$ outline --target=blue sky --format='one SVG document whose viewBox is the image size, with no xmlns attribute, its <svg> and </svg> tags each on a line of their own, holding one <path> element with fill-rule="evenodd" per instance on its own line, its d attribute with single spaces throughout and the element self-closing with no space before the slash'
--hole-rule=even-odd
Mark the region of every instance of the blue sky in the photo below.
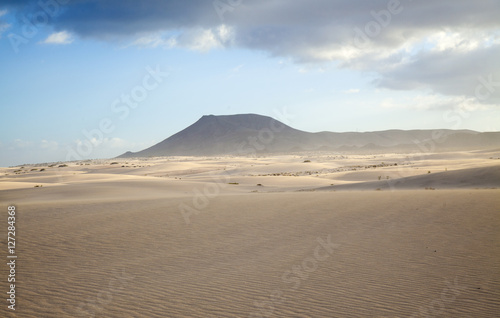
<svg viewBox="0 0 500 318">
<path fill-rule="evenodd" d="M 291 3 L 277 0 L 261 1 L 142 1 L 139 9 L 134 1 L 91 1 L 47 0 L 43 1 L 0 1 L 0 119 L 0 166 L 66 160 L 70 151 L 87 140 L 94 141 L 93 147 L 80 158 L 104 158 L 116 156 L 128 150 L 138 151 L 157 143 L 191 124 L 205 114 L 255 113 L 272 116 L 298 129 L 309 131 L 371 131 L 393 129 L 427 129 L 438 128 L 500 131 L 500 21 L 500 4 L 496 1 L 476 1 L 473 7 L 469 1 L 418 2 L 374 1 L 368 5 L 362 1 L 298 1 Z M 113 102 L 135 93 L 141 100 L 135 108 Z M 104 121 L 109 128 L 100 135 L 93 134 Z M 151 71 L 160 73 L 160 83 L 151 75 Z"/>
</svg>

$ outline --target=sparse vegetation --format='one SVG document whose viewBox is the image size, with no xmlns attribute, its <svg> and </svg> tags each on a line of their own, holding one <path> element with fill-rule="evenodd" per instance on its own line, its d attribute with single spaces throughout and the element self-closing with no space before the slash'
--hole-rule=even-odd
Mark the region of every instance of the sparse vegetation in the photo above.
<svg viewBox="0 0 500 318">
<path fill-rule="evenodd" d="M 263 185 L 259 183 L 259 184 L 256 185 L 258 186 L 263 186 Z"/>
<path fill-rule="evenodd" d="M 45 168 L 41 168 L 43 169 L 40 169 L 40 172 L 45 171 Z"/>
<path fill-rule="evenodd" d="M 66 167 L 68 166 L 66 164 L 62 164 L 58 166 L 59 168 Z"/>
<path fill-rule="evenodd" d="M 110 165 L 115 165 L 120 163 L 117 162 L 114 162 L 110 163 Z"/>
<path fill-rule="evenodd" d="M 239 183 L 233 182 L 234 183 L 229 183 L 227 184 L 234 185 L 239 185 Z"/>
<path fill-rule="evenodd" d="M 308 160 L 305 160 L 302 162 L 306 163 L 310 163 L 312 161 Z"/>
</svg>

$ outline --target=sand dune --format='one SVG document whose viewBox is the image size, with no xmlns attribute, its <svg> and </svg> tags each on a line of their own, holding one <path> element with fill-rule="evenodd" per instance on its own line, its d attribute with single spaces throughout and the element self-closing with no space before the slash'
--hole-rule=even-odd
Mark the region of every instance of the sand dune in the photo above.
<svg viewBox="0 0 500 318">
<path fill-rule="evenodd" d="M 489 188 L 496 189 L 500 188 L 500 164 L 499 166 L 465 169 L 427 174 L 401 178 L 397 179 L 389 179 L 382 181 L 363 182 L 333 186 L 319 188 L 318 190 L 364 190 L 403 189 L 433 189 L 458 189 L 462 188 L 473 189 L 487 189 Z"/>
<path fill-rule="evenodd" d="M 500 310 L 499 189 L 488 189 L 498 184 L 500 170 L 495 152 L 465 152 L 434 155 L 383 154 L 349 155 L 314 153 L 256 158 L 248 157 L 183 157 L 132 159 L 68 163 L 66 167 L 32 166 L 0 169 L 0 196 L 6 221 L 6 205 L 16 205 L 18 212 L 16 235 L 18 239 L 17 308 L 15 315 L 0 305 L 0 317 L 339 317 L 495 317 Z M 0 228 L 0 243 L 6 244 L 6 226 Z M 7 266 L 0 266 L 0 277 L 7 277 Z M 372 189 L 375 184 L 388 186 L 382 192 Z M 380 176 L 394 183 L 393 192 Z M 439 191 L 419 191 L 423 187 L 434 187 Z M 348 189 L 352 191 L 315 191 L 320 188 L 327 190 Z M 5 291 L 8 285 L 2 279 L 0 288 Z"/>
<path fill-rule="evenodd" d="M 272 313 L 276 317 L 408 317 L 440 301 L 444 306 L 441 315 L 449 317 L 493 317 L 499 308 L 498 244 L 494 238 L 498 236 L 498 191 L 486 190 L 475 192 L 457 190 L 449 192 L 395 192 L 364 194 L 363 201 L 357 192 L 338 193 L 264 194 L 221 196 L 211 201 L 210 206 L 186 225 L 178 210 L 178 204 L 184 200 L 157 200 L 110 202 L 92 201 L 77 205 L 72 203 L 19 204 L 20 214 L 19 232 L 22 239 L 18 252 L 22 266 L 19 272 L 19 317 L 89 317 L 92 312 L 101 317 L 258 317 L 257 313 Z M 330 234 L 332 242 L 339 245 L 327 259 L 314 263 L 314 253 L 319 239 L 327 240 Z M 309 268 L 296 274 L 290 273 L 295 266 Z M 441 301 L 443 290 L 449 302 Z M 5 277 L 5 266 L 0 273 Z"/>
</svg>

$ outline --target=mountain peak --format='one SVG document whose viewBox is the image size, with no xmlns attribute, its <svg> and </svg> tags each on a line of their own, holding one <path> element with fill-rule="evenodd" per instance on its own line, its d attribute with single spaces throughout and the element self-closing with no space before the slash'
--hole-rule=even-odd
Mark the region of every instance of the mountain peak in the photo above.
<svg viewBox="0 0 500 318">
<path fill-rule="evenodd" d="M 322 150 L 326 151 L 348 149 L 364 151 L 375 151 L 379 149 L 386 151 L 388 147 L 405 151 L 419 150 L 413 140 L 433 140 L 435 130 L 419 130 L 405 131 L 391 130 L 378 132 L 356 133 L 335 133 L 329 132 L 313 133 L 301 131 L 288 126 L 270 117 L 255 114 L 216 115 L 204 115 L 192 125 L 151 147 L 136 153 L 127 152 L 119 157 L 183 156 L 238 155 L 248 155 Z M 479 133 L 472 134 L 461 131 L 445 130 L 440 130 L 440 134 L 447 137 L 446 143 L 434 145 L 443 148 L 453 148 L 496 147 L 500 146 L 500 133 L 491 136 Z"/>
</svg>

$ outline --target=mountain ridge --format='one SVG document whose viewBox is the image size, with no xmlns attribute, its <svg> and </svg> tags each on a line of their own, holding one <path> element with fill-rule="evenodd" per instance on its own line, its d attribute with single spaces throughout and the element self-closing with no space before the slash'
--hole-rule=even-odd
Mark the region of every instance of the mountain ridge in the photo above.
<svg viewBox="0 0 500 318">
<path fill-rule="evenodd" d="M 270 117 L 256 114 L 238 114 L 234 115 L 204 115 L 191 125 L 158 143 L 136 153 L 128 151 L 117 158 L 140 157 L 175 156 L 247 155 L 309 151 L 379 151 L 397 150 L 408 151 L 427 147 L 429 151 L 449 149 L 481 149 L 485 147 L 500 147 L 500 132 L 483 133 L 470 130 L 455 130 L 445 129 L 423 130 L 404 130 L 394 129 L 370 132 L 332 132 L 328 131 L 314 132 L 308 132 L 296 129 Z"/>
</svg>

